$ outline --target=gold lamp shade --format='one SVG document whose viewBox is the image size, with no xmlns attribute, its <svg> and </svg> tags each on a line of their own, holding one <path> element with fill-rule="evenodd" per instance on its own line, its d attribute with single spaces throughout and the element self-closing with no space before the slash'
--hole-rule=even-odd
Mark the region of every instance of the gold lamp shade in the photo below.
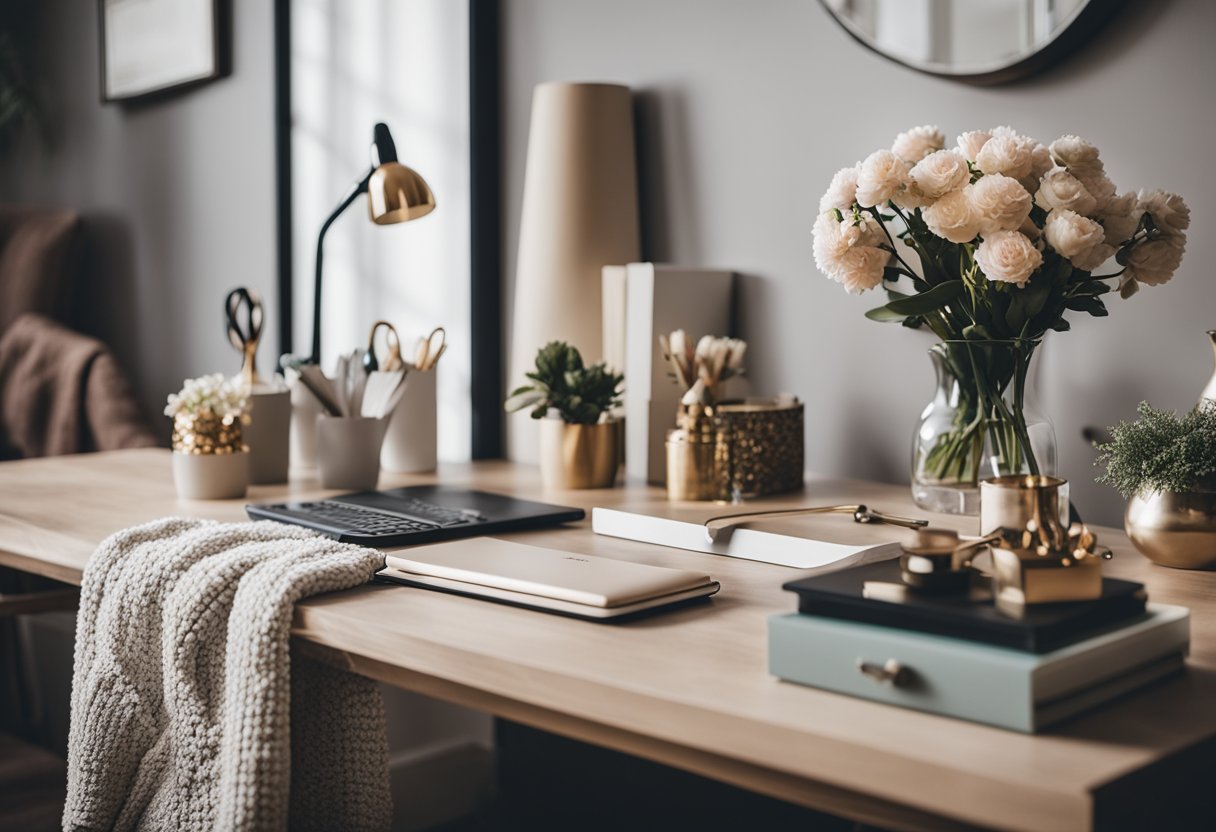
<svg viewBox="0 0 1216 832">
<path fill-rule="evenodd" d="M 429 214 L 436 206 L 435 199 L 429 186 L 419 174 L 410 168 L 396 161 L 390 161 L 379 165 L 371 175 L 368 184 L 369 217 L 375 224 L 386 225 L 412 220 Z"/>
</svg>

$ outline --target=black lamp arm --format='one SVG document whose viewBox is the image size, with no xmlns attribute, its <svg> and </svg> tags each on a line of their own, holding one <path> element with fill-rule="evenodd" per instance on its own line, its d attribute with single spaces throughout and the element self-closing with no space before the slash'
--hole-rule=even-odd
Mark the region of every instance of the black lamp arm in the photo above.
<svg viewBox="0 0 1216 832">
<path fill-rule="evenodd" d="M 361 195 L 368 191 L 370 179 L 375 169 L 371 167 L 329 216 L 321 227 L 317 242 L 315 271 L 312 343 L 308 364 L 320 364 L 320 358 L 322 287 L 322 270 L 324 238 L 329 228 L 346 209 Z"/>
</svg>

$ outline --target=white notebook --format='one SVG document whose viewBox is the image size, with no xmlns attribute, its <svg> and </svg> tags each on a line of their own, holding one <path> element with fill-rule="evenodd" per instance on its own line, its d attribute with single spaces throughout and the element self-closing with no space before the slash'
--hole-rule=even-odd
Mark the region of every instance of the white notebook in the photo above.
<svg viewBox="0 0 1216 832">
<path fill-rule="evenodd" d="M 482 537 L 386 552 L 386 568 L 377 575 L 385 580 L 443 590 L 542 610 L 595 619 L 608 619 L 667 606 L 714 594 L 720 586 L 706 573 L 654 566 Z"/>
<path fill-rule="evenodd" d="M 592 513 L 592 529 L 598 534 L 705 553 L 722 555 L 808 570 L 820 569 L 826 571 L 890 559 L 900 555 L 900 529 L 886 526 L 889 536 L 887 542 L 856 544 L 839 543 L 748 527 L 738 527 L 724 540 L 711 541 L 703 524 L 686 520 L 609 508 L 595 507 Z M 835 515 L 841 533 L 850 533 L 851 518 Z M 867 527 L 872 535 L 874 527 Z"/>
</svg>

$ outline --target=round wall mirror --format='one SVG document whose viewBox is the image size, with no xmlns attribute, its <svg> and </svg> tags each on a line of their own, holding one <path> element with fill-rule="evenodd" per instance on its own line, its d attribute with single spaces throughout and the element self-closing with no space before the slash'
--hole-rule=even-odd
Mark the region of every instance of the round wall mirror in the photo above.
<svg viewBox="0 0 1216 832">
<path fill-rule="evenodd" d="M 1124 0 L 820 0 L 832 15 L 857 41 L 892 60 L 922 72 L 979 84 L 1003 83 L 1039 71 L 1077 50 L 1115 11 Z"/>
</svg>

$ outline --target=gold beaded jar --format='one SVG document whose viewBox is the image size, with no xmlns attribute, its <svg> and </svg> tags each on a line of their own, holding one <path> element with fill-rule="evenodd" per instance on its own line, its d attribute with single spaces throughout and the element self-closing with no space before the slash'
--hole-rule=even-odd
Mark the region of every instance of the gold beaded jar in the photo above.
<svg viewBox="0 0 1216 832">
<path fill-rule="evenodd" d="M 795 491 L 803 488 L 805 447 L 804 430 L 804 405 L 795 398 L 751 398 L 743 400 L 723 402 L 717 406 L 714 418 L 716 430 L 723 435 L 729 447 L 732 491 L 742 497 L 751 497 Z"/>
<path fill-rule="evenodd" d="M 179 412 L 174 417 L 172 440 L 174 481 L 179 497 L 186 499 L 230 499 L 243 497 L 246 493 L 249 477 L 249 452 L 242 439 L 243 414 L 219 416 L 207 409 L 195 413 Z"/>
</svg>

